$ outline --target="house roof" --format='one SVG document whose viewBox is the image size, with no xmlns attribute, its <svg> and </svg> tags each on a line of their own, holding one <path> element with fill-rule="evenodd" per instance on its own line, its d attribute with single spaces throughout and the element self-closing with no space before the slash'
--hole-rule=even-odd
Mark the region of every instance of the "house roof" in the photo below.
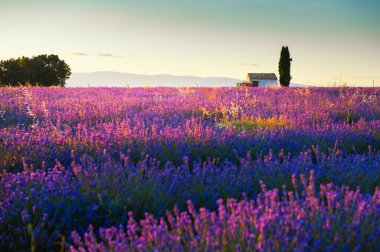
<svg viewBox="0 0 380 252">
<path fill-rule="evenodd" d="M 257 80 L 277 80 L 277 77 L 275 73 L 248 73 L 248 76 L 250 81 Z"/>
</svg>

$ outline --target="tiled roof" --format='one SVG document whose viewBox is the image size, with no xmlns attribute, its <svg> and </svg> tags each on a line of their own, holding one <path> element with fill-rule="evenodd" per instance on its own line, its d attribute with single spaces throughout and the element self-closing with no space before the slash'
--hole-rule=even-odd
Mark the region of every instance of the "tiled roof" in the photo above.
<svg viewBox="0 0 380 252">
<path fill-rule="evenodd" d="M 250 81 L 257 80 L 277 80 L 277 77 L 275 73 L 248 73 L 249 79 Z"/>
</svg>

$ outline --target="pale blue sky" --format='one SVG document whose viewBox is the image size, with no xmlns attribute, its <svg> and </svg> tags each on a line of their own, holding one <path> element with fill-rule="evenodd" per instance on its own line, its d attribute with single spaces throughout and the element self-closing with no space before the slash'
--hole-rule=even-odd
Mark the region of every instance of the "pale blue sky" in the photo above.
<svg viewBox="0 0 380 252">
<path fill-rule="evenodd" d="M 183 0 L 171 1 L 167 0 L 87 1 L 31 1 L 16 0 L 10 1 L 0 0 L 1 33 L 0 44 L 0 59 L 49 53 L 57 54 L 71 66 L 73 72 L 112 71 L 151 74 L 161 73 L 178 75 L 221 76 L 243 78 L 247 72 L 278 72 L 278 59 L 282 45 L 288 45 L 291 55 L 294 59 L 292 67 L 293 82 L 304 83 L 320 83 L 347 82 L 353 84 L 371 85 L 373 79 L 378 85 L 380 81 L 380 1 L 376 0 L 236 0 Z"/>
</svg>

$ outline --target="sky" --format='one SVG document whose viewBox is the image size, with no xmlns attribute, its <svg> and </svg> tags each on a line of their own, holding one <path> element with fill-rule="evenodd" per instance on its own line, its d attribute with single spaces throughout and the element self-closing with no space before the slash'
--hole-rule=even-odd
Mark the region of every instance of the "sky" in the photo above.
<svg viewBox="0 0 380 252">
<path fill-rule="evenodd" d="M 56 54 L 68 64 L 74 73 L 101 71 L 112 71 L 145 74 L 193 75 L 203 77 L 219 76 L 244 79 L 247 72 L 274 72 L 278 75 L 278 62 L 282 46 L 288 46 L 293 59 L 291 72 L 294 83 L 319 85 L 324 84 L 372 85 L 373 81 L 380 87 L 380 0 L 177 0 L 136 0 L 80 1 L 68 0 L 64 1 L 48 0 L 0 0 L 0 60 L 42 54 Z"/>
</svg>

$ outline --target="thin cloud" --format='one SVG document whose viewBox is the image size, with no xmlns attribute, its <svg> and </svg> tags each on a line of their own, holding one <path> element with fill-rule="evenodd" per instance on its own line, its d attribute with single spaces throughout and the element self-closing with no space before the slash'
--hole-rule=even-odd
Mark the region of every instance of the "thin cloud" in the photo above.
<svg viewBox="0 0 380 252">
<path fill-rule="evenodd" d="M 120 58 L 125 56 L 120 55 L 116 55 L 109 53 L 97 53 L 93 54 L 81 52 L 69 52 L 68 54 L 76 56 L 87 56 L 104 57 L 109 57 Z"/>
<path fill-rule="evenodd" d="M 259 64 L 253 63 L 240 63 L 241 66 L 259 66 Z"/>
<path fill-rule="evenodd" d="M 96 56 L 103 57 L 114 57 L 119 58 L 124 56 L 120 55 L 115 55 L 108 53 L 98 53 L 100 54 L 96 54 Z"/>
<path fill-rule="evenodd" d="M 69 52 L 69 54 L 79 56 L 89 56 L 91 55 L 86 53 L 80 52 Z"/>
</svg>

